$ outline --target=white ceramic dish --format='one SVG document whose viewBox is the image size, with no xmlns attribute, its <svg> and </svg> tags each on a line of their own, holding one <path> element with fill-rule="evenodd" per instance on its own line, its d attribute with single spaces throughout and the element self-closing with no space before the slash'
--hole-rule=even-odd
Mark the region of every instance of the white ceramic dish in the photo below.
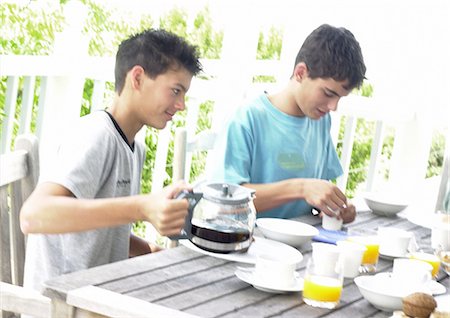
<svg viewBox="0 0 450 318">
<path fill-rule="evenodd" d="M 311 241 L 313 237 L 319 234 L 318 229 L 308 224 L 292 220 L 283 219 L 277 218 L 260 218 L 255 221 L 257 226 L 265 237 L 274 240 L 296 247 Z"/>
<path fill-rule="evenodd" d="M 354 281 L 363 297 L 376 308 L 381 310 L 390 312 L 402 309 L 402 299 L 405 295 L 401 292 L 393 290 L 393 286 L 389 286 L 390 281 L 383 279 L 378 278 L 375 276 L 359 276 L 354 279 Z"/>
<path fill-rule="evenodd" d="M 266 282 L 255 275 L 253 268 L 239 268 L 235 271 L 235 275 L 241 280 L 249 284 L 253 285 L 256 289 L 267 292 L 272 293 L 278 293 L 297 292 L 303 290 L 303 280 L 298 273 L 295 273 L 295 281 L 288 285 L 283 286 L 279 285 L 276 285 Z"/>
<path fill-rule="evenodd" d="M 380 273 L 373 276 L 359 276 L 354 279 L 354 281 L 363 297 L 376 308 L 381 310 L 390 312 L 402 309 L 402 298 L 413 292 L 405 289 L 404 286 L 399 286 L 392 281 L 391 277 L 391 273 Z M 445 286 L 435 281 L 430 281 L 430 283 L 425 286 L 422 291 L 434 294 L 441 294 L 446 292 Z"/>
<path fill-rule="evenodd" d="M 440 295 L 445 293 L 446 291 L 446 287 L 440 283 L 434 280 L 430 280 L 424 287 L 424 291 L 430 293 L 434 295 Z M 385 279 L 391 279 L 392 272 L 383 272 L 375 275 L 377 277 L 379 277 Z"/>
<path fill-rule="evenodd" d="M 255 264 L 258 255 L 271 253 L 279 255 L 286 260 L 290 260 L 294 263 L 300 263 L 304 256 L 295 248 L 286 244 L 261 237 L 254 237 L 254 240 L 247 251 L 243 253 L 241 252 L 231 253 L 225 254 L 206 251 L 196 246 L 190 241 L 186 239 L 180 240 L 179 243 L 192 250 L 203 254 L 222 259 L 250 264 Z"/>
<path fill-rule="evenodd" d="M 409 204 L 403 199 L 392 194 L 387 193 L 375 192 L 364 193 L 364 199 L 367 205 L 372 211 L 374 213 L 378 215 L 387 216 L 394 216 L 398 213 L 404 210 Z"/>
</svg>

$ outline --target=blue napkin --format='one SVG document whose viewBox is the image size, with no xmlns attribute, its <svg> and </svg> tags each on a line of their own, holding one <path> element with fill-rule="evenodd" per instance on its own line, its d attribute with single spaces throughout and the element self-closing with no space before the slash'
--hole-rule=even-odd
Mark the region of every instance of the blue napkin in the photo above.
<svg viewBox="0 0 450 318">
<path fill-rule="evenodd" d="M 348 233 L 344 231 L 335 231 L 323 229 L 321 226 L 318 226 L 319 234 L 313 237 L 312 240 L 314 241 L 327 243 L 332 244 L 336 244 L 337 241 L 346 240 L 348 236 Z"/>
</svg>

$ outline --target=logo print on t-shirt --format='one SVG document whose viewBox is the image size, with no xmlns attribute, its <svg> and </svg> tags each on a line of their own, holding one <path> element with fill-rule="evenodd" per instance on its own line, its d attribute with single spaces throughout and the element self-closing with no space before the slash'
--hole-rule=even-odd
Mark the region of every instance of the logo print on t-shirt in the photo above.
<svg viewBox="0 0 450 318">
<path fill-rule="evenodd" d="M 277 158 L 277 161 L 280 167 L 283 169 L 291 171 L 299 171 L 304 169 L 305 167 L 305 160 L 297 153 L 280 153 Z"/>
<path fill-rule="evenodd" d="M 129 186 L 131 182 L 130 179 L 126 180 L 122 179 L 123 180 L 118 180 L 116 184 L 117 184 L 118 187 L 123 187 L 121 188 Z"/>
</svg>

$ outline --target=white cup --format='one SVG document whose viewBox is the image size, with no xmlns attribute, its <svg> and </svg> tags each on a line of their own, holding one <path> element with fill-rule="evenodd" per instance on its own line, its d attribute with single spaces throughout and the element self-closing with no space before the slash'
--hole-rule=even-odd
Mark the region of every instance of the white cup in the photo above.
<svg viewBox="0 0 450 318">
<path fill-rule="evenodd" d="M 339 241 L 336 243 L 339 249 L 339 257 L 338 262 L 342 265 L 344 277 L 349 278 L 353 278 L 359 275 L 359 271 L 363 257 L 364 253 L 367 249 L 364 245 L 349 241 Z"/>
<path fill-rule="evenodd" d="M 393 264 L 392 279 L 398 282 L 399 285 L 406 289 L 410 292 L 418 291 L 422 291 L 426 288 L 426 284 L 431 281 L 432 277 L 432 270 L 433 268 L 431 264 L 419 260 L 402 258 L 394 259 Z"/>
<path fill-rule="evenodd" d="M 325 243 L 319 242 L 314 242 L 310 245 L 312 245 L 312 257 L 315 264 L 316 271 L 321 275 L 329 276 L 333 275 L 336 271 L 336 265 L 338 264 L 339 254 L 339 249 L 336 245 L 332 244 Z"/>
<path fill-rule="evenodd" d="M 295 282 L 295 276 L 296 262 L 290 262 L 280 258 L 275 255 L 265 254 L 258 255 L 256 260 L 254 273 L 255 273 L 257 279 L 273 286 L 287 287 L 293 285 Z"/>
<path fill-rule="evenodd" d="M 389 227 L 379 227 L 378 230 L 379 241 L 380 243 L 379 251 L 381 254 L 393 256 L 402 257 L 406 255 L 414 235 L 412 232 L 404 230 L 399 228 Z"/>
<path fill-rule="evenodd" d="M 341 230 L 343 223 L 343 219 L 338 219 L 338 218 L 334 216 L 332 217 L 324 213 L 322 213 L 322 225 L 323 229 L 328 230 L 332 230 L 334 231 Z"/>
</svg>

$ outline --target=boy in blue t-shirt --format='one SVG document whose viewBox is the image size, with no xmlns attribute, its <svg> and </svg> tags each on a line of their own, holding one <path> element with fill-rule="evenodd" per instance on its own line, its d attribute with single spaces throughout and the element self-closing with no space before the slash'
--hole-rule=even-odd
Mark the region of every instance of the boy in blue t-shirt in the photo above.
<svg viewBox="0 0 450 318">
<path fill-rule="evenodd" d="M 289 218 L 311 212 L 313 207 L 329 215 L 334 215 L 340 210 L 340 217 L 347 223 L 353 221 L 356 215 L 354 205 L 349 202 L 343 192 L 335 185 L 329 181 L 335 179 L 343 172 L 330 135 L 331 120 L 329 112 L 336 110 L 339 99 L 349 94 L 352 89 L 361 85 L 365 77 L 366 69 L 360 47 L 352 33 L 344 28 L 338 28 L 328 25 L 321 25 L 308 36 L 298 53 L 290 80 L 284 89 L 274 94 L 264 94 L 246 106 L 240 107 L 227 124 L 217 146 L 214 179 L 240 184 L 256 190 L 256 197 L 254 201 L 259 217 L 274 217 Z"/>
</svg>

